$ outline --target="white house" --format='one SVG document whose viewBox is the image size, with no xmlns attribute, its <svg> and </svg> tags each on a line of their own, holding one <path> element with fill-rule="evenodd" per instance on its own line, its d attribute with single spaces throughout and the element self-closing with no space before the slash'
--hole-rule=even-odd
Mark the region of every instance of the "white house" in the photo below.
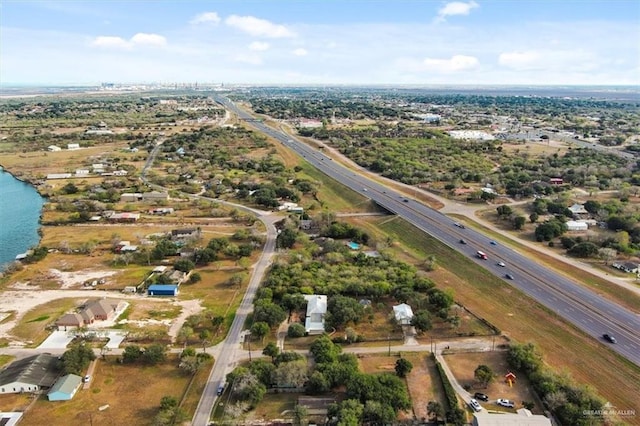
<svg viewBox="0 0 640 426">
<path fill-rule="evenodd" d="M 305 295 L 304 297 L 307 302 L 306 318 L 305 323 L 305 329 L 308 334 L 320 334 L 325 331 L 324 324 L 325 326 L 324 317 L 327 311 L 327 295 Z"/>
<path fill-rule="evenodd" d="M 589 228 L 588 227 L 587 223 L 580 221 L 567 221 L 566 223 L 568 232 L 569 231 L 585 231 Z"/>
<path fill-rule="evenodd" d="M 413 317 L 412 307 L 404 303 L 393 307 L 394 315 L 397 322 L 402 325 L 410 325 Z"/>
<path fill-rule="evenodd" d="M 76 150 L 80 149 L 80 145 L 77 143 L 69 143 L 71 144 L 67 144 L 67 149 L 70 150 Z"/>
</svg>

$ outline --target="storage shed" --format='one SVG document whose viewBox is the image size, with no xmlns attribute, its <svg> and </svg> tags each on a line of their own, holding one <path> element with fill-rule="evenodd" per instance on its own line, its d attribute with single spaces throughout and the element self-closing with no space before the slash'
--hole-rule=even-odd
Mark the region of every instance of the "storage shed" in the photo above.
<svg viewBox="0 0 640 426">
<path fill-rule="evenodd" d="M 64 401 L 72 399 L 75 394 L 79 388 L 82 382 L 82 377 L 72 374 L 68 374 L 59 378 L 53 386 L 47 395 L 49 401 Z"/>
<path fill-rule="evenodd" d="M 148 286 L 148 294 L 151 296 L 177 296 L 178 292 L 178 287 L 179 286 L 175 285 L 156 284 Z"/>
</svg>

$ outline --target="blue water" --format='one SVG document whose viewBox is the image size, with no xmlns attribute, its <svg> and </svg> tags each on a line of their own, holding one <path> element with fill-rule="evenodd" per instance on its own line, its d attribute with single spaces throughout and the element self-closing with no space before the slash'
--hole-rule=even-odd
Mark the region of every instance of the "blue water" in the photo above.
<svg viewBox="0 0 640 426">
<path fill-rule="evenodd" d="M 351 249 L 356 250 L 360 249 L 360 244 L 356 243 L 357 242 L 350 241 L 348 244 L 348 245 Z"/>
<path fill-rule="evenodd" d="M 15 259 L 16 255 L 23 253 L 32 247 L 38 244 L 39 240 L 38 230 L 39 226 L 39 220 L 44 200 L 32 186 L 16 179 L 0 167 L 0 271 L 9 263 Z"/>
</svg>

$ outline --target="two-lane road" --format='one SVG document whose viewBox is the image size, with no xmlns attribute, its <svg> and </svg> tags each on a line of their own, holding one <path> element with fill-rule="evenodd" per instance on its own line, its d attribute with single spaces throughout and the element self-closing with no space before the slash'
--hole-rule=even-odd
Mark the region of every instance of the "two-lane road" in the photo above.
<svg viewBox="0 0 640 426">
<path fill-rule="evenodd" d="M 617 338 L 618 344 L 610 346 L 613 350 L 640 366 L 640 316 L 600 296 L 579 284 L 545 267 L 507 247 L 491 244 L 490 239 L 477 231 L 456 227 L 452 219 L 390 188 L 384 186 L 339 164 L 326 155 L 291 136 L 267 126 L 236 106 L 226 98 L 218 97 L 217 101 L 256 129 L 275 139 L 297 153 L 325 174 L 374 201 L 450 247 L 469 256 L 473 260 L 598 340 L 602 341 L 602 333 L 609 333 Z M 488 254 L 488 260 L 481 260 L 474 255 L 478 249 Z M 505 279 L 505 273 L 511 274 L 514 280 Z M 496 264 L 502 260 L 507 266 L 501 267 Z M 468 244 L 461 244 L 459 239 L 464 239 Z"/>
</svg>

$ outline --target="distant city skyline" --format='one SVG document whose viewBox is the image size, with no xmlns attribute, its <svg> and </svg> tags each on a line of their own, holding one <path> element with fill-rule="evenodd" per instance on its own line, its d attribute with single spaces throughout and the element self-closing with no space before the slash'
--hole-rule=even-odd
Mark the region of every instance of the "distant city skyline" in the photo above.
<svg viewBox="0 0 640 426">
<path fill-rule="evenodd" d="M 204 1 L 26 1 L 4 0 L 0 6 L 0 84 L 67 85 L 113 83 L 160 83 L 325 85 L 640 85 L 640 2 L 632 0 L 504 1 L 359 0 Z"/>
</svg>

